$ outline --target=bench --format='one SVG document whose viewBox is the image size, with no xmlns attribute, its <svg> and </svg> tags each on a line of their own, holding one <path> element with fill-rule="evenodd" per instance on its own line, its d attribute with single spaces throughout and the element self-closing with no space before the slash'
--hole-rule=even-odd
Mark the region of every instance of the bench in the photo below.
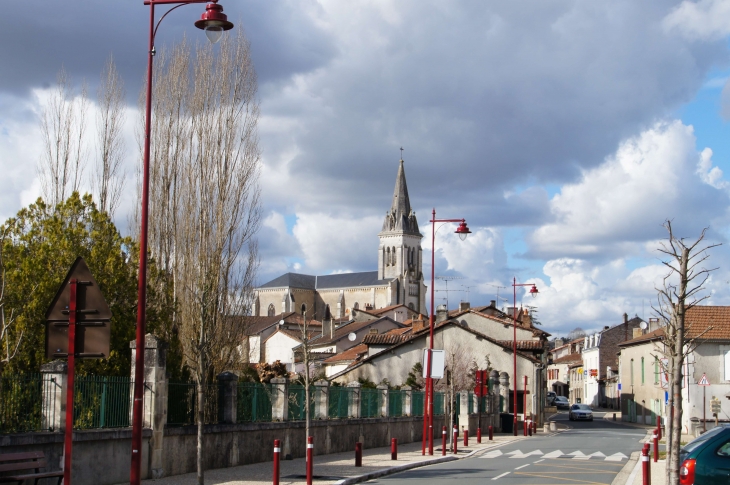
<svg viewBox="0 0 730 485">
<path fill-rule="evenodd" d="M 60 485 L 63 478 L 63 471 L 40 472 L 40 468 L 47 468 L 47 463 L 43 452 L 10 453 L 0 454 L 0 473 L 15 472 L 15 474 L 0 476 L 0 483 L 10 483 L 14 482 L 18 485 L 22 485 L 26 481 L 34 480 L 33 484 L 37 485 L 39 480 L 46 478 L 51 478 L 58 477 L 58 485 Z M 34 469 L 34 473 L 29 471 Z"/>
</svg>

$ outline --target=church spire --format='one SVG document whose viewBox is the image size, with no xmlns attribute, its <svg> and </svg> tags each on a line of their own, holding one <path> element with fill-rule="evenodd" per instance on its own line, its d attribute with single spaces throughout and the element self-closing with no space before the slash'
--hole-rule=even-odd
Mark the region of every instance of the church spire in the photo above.
<svg viewBox="0 0 730 485">
<path fill-rule="evenodd" d="M 383 232 L 392 231 L 416 235 L 421 236 L 415 214 L 412 210 L 408 194 L 407 186 L 404 167 L 404 162 L 401 158 L 397 175 L 393 199 L 391 208 L 386 215 L 382 230 Z"/>
</svg>

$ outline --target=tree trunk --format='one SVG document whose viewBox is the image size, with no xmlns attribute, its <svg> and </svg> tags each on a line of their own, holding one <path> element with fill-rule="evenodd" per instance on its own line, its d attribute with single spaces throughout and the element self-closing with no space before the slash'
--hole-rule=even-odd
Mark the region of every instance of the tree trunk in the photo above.
<svg viewBox="0 0 730 485">
<path fill-rule="evenodd" d="M 205 368 L 202 357 L 198 361 L 197 373 L 198 371 L 197 408 L 197 474 L 197 481 L 198 485 L 204 485 L 204 466 L 203 462 L 204 450 L 204 442 L 203 442 L 205 394 L 206 379 L 205 374 Z"/>
</svg>

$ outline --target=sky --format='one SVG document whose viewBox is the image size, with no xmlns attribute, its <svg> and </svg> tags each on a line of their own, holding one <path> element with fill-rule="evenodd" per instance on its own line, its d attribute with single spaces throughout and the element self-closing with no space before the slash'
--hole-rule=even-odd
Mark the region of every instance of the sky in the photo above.
<svg viewBox="0 0 730 485">
<path fill-rule="evenodd" d="M 260 285 L 287 271 L 314 274 L 376 270 L 379 231 L 392 197 L 402 147 L 410 197 L 423 235 L 424 277 L 430 280 L 431 209 L 441 218 L 465 218 L 473 233 L 462 243 L 448 226 L 437 231 L 435 275 L 454 279 L 437 281 L 435 302 L 486 304 L 512 305 L 512 282 L 537 284 L 539 296 L 533 300 L 520 287 L 516 303 L 534 306 L 545 330 L 560 337 L 577 327 L 590 330 L 621 323 L 624 313 L 650 319 L 666 269 L 658 248 L 667 235 L 662 223 L 671 219 L 676 235 L 692 242 L 707 227 L 706 244 L 723 244 L 707 252 L 706 269 L 716 269 L 705 284 L 703 304 L 730 305 L 730 179 L 729 119 L 730 115 L 730 0 L 607 0 L 443 1 L 429 0 L 220 0 L 227 16 L 249 38 L 259 82 L 261 167 L 264 221 L 258 238 L 261 249 Z M 125 194 L 114 220 L 125 234 L 137 199 L 134 174 L 141 163 L 137 143 L 139 94 L 146 66 L 149 8 L 140 0 L 87 0 L 83 2 L 25 0 L 21 8 L 34 19 L 31 27 L 12 16 L 0 18 L 0 110 L 0 220 L 5 220 L 41 195 L 37 169 L 41 151 L 39 114 L 60 69 L 65 68 L 78 91 L 85 80 L 93 97 L 104 64 L 111 54 L 124 80 L 127 100 L 125 131 Z M 203 36 L 192 24 L 204 10 L 202 5 L 186 5 L 169 14 L 160 25 L 156 43 L 160 46 Z"/>
</svg>

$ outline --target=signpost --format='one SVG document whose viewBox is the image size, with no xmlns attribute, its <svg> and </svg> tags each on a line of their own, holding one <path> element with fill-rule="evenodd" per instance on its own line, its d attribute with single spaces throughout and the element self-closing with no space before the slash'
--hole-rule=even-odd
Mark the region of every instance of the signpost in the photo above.
<svg viewBox="0 0 730 485">
<path fill-rule="evenodd" d="M 703 429 L 706 433 L 706 395 L 706 389 L 710 384 L 705 373 L 704 372 L 701 378 L 697 385 L 703 387 Z"/>
<path fill-rule="evenodd" d="M 63 468 L 64 472 L 63 485 L 71 485 L 71 471 L 75 362 L 75 358 L 105 358 L 109 357 L 111 311 L 89 269 L 83 259 L 79 257 L 74 262 L 54 298 L 46 313 L 46 356 L 50 358 L 54 357 L 67 358 L 68 364 L 67 397 L 65 425 L 64 455 Z"/>
<path fill-rule="evenodd" d="M 482 411 L 481 407 L 482 397 L 488 395 L 488 372 L 485 370 L 475 370 L 475 380 L 476 384 L 475 386 L 474 393 L 477 399 L 477 407 L 478 421 L 477 428 L 480 433 L 481 425 L 481 415 Z"/>
</svg>

